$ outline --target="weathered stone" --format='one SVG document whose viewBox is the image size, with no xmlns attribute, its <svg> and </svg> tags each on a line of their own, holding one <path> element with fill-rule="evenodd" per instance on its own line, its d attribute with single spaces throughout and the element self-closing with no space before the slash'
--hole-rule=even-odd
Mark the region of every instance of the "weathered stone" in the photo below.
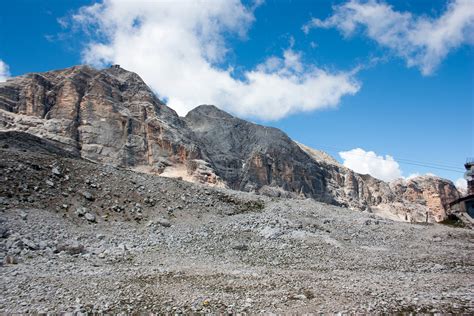
<svg viewBox="0 0 474 316">
<path fill-rule="evenodd" d="M 86 213 L 84 216 L 86 220 L 88 220 L 90 222 L 95 222 L 96 220 L 96 216 L 92 213 Z"/>
<path fill-rule="evenodd" d="M 73 242 L 69 243 L 57 244 L 55 252 L 65 252 L 72 255 L 80 254 L 85 252 L 85 249 L 83 245 L 78 243 L 79 242 Z"/>
<path fill-rule="evenodd" d="M 76 215 L 80 216 L 84 216 L 89 211 L 88 208 L 84 207 L 81 207 L 77 208 L 75 212 L 76 214 Z"/>
<path fill-rule="evenodd" d="M 55 176 L 62 176 L 62 174 L 58 166 L 54 166 L 52 169 L 52 174 Z"/>
<path fill-rule="evenodd" d="M 93 201 L 95 200 L 95 198 L 92 194 L 92 193 L 85 191 L 87 192 L 83 192 L 83 194 L 82 194 L 86 200 Z"/>
<path fill-rule="evenodd" d="M 27 220 L 28 214 L 24 212 L 21 212 L 20 214 L 20 218 L 23 220 Z"/>
<path fill-rule="evenodd" d="M 38 244 L 33 241 L 29 239 L 24 238 L 22 241 L 23 245 L 27 247 L 28 249 L 33 250 L 38 250 L 39 248 Z"/>
<path fill-rule="evenodd" d="M 43 241 L 40 241 L 38 244 L 38 248 L 41 250 L 43 250 L 47 248 L 48 246 L 47 242 Z"/>
<path fill-rule="evenodd" d="M 160 218 L 156 220 L 156 223 L 164 227 L 169 227 L 171 226 L 171 222 L 168 220 L 164 218 Z"/>
<path fill-rule="evenodd" d="M 96 220 L 96 218 L 94 214 L 90 213 L 87 213 L 83 216 L 90 222 L 95 222 Z"/>
</svg>

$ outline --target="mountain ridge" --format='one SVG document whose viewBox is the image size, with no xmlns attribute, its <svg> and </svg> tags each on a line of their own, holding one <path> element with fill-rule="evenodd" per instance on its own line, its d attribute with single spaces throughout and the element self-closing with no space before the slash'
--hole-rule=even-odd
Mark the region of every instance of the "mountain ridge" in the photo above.
<svg viewBox="0 0 474 316">
<path fill-rule="evenodd" d="M 410 216 L 410 220 L 423 221 L 428 211 L 430 221 L 440 221 L 446 217 L 447 203 L 460 195 L 452 183 L 443 179 L 426 179 L 420 182 L 387 183 L 367 175 L 360 175 L 308 147 L 293 141 L 281 130 L 256 124 L 237 118 L 213 105 L 201 105 L 192 110 L 184 117 L 179 117 L 176 112 L 164 104 L 137 74 L 115 66 L 99 70 L 82 65 L 41 73 L 34 73 L 12 78 L 4 83 L 0 83 L 0 128 L 5 131 L 14 130 L 21 131 L 63 143 L 76 148 L 82 157 L 101 163 L 125 167 L 138 171 L 178 177 L 191 181 L 273 196 L 304 197 L 354 209 L 391 214 L 399 220 Z"/>
</svg>

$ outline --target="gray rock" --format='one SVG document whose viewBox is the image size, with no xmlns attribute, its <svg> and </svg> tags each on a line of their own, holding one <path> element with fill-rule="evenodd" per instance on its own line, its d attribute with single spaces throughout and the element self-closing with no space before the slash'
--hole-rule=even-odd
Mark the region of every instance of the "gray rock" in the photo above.
<svg viewBox="0 0 474 316">
<path fill-rule="evenodd" d="M 77 242 L 73 241 L 74 242 L 58 244 L 56 247 L 55 253 L 56 252 L 65 252 L 72 255 L 80 254 L 85 252 L 85 247 Z"/>
<path fill-rule="evenodd" d="M 84 191 L 86 192 L 82 192 L 84 193 L 82 194 L 85 199 L 90 201 L 94 201 L 95 199 L 96 198 L 92 195 L 93 194 L 87 191 Z"/>
<path fill-rule="evenodd" d="M 29 239 L 24 238 L 23 240 L 22 238 L 23 245 L 32 250 L 38 250 L 39 248 L 38 244 L 33 241 Z"/>
<path fill-rule="evenodd" d="M 62 176 L 62 174 L 58 166 L 54 166 L 52 169 L 52 174 L 55 176 Z"/>
<path fill-rule="evenodd" d="M 86 213 L 85 216 L 86 220 L 88 220 L 90 222 L 94 222 L 96 221 L 96 217 L 95 214 L 91 213 Z"/>
<path fill-rule="evenodd" d="M 85 207 L 80 207 L 76 209 L 75 214 L 79 216 L 83 216 L 90 211 L 89 210 L 89 209 Z"/>
<path fill-rule="evenodd" d="M 160 218 L 156 220 L 156 223 L 164 227 L 169 227 L 171 226 L 171 222 L 167 219 L 163 218 Z"/>
<path fill-rule="evenodd" d="M 45 241 L 40 241 L 38 244 L 38 248 L 41 250 L 43 250 L 47 248 L 48 247 L 48 243 Z"/>
<path fill-rule="evenodd" d="M 303 294 L 292 294 L 294 295 L 290 295 L 289 298 L 293 300 L 305 300 L 308 298 Z"/>
</svg>

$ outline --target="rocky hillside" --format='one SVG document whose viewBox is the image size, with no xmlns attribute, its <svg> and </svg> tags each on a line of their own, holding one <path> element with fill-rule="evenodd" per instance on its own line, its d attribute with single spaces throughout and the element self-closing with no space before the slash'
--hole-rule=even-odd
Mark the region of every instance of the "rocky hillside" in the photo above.
<svg viewBox="0 0 474 316">
<path fill-rule="evenodd" d="M 357 212 L 308 199 L 274 198 L 221 188 L 214 188 L 88 161 L 66 151 L 61 143 L 50 141 L 22 132 L 6 132 L 0 135 L 0 314 L 302 314 L 449 314 L 470 315 L 474 314 L 472 278 L 474 271 L 474 231 L 437 224 L 412 224 L 391 221 L 366 212 Z"/>
<path fill-rule="evenodd" d="M 273 196 L 308 197 L 327 203 L 383 214 L 394 219 L 424 221 L 427 211 L 431 222 L 445 219 L 447 202 L 458 197 L 459 193 L 451 182 L 437 178 L 419 178 L 406 182 L 389 184 L 367 175 L 360 175 L 338 164 L 327 155 L 296 143 L 280 130 L 254 124 L 237 118 L 210 105 L 200 105 L 182 118 L 160 101 L 138 75 L 115 66 L 100 71 L 87 66 L 78 66 L 62 70 L 29 74 L 11 79 L 4 83 L 0 83 L 0 129 L 25 132 L 58 142 L 63 149 L 93 161 L 171 177 L 179 177 L 185 180 Z"/>
</svg>

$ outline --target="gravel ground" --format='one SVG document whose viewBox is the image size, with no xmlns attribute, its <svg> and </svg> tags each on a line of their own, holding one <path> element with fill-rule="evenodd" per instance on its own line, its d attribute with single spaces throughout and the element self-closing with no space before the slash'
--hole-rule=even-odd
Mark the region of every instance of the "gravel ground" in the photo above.
<svg viewBox="0 0 474 316">
<path fill-rule="evenodd" d="M 436 224 L 414 224 L 395 222 L 367 213 L 357 212 L 308 200 L 270 198 L 222 189 L 217 189 L 101 165 L 46 152 L 33 152 L 13 147 L 0 149 L 0 253 L 3 263 L 0 269 L 0 313 L 53 312 L 202 312 L 295 313 L 318 312 L 365 313 L 385 312 L 474 313 L 474 234 L 472 230 Z"/>
</svg>

